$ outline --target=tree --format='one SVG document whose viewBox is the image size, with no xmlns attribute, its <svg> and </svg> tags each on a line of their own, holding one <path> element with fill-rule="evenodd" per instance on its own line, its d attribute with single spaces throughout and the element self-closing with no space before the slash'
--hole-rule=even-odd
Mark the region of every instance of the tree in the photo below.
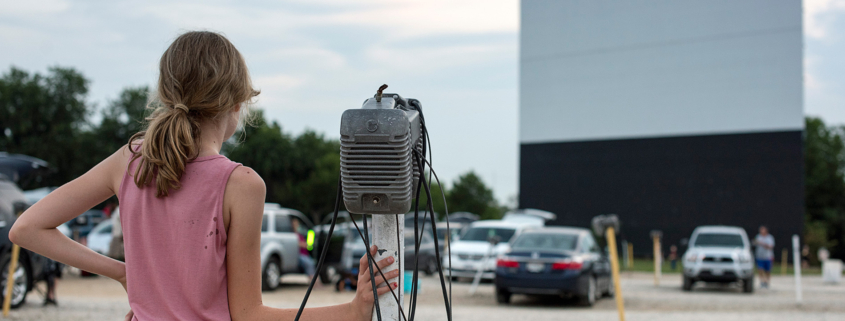
<svg viewBox="0 0 845 321">
<path fill-rule="evenodd" d="M 21 187 L 25 189 L 42 186 L 53 186 L 62 184 L 75 178 L 91 167 L 85 162 L 79 162 L 80 157 L 78 134 L 88 126 L 87 117 L 90 112 L 84 101 L 89 81 L 74 69 L 57 67 L 50 68 L 47 75 L 31 74 L 14 67 L 0 78 L 0 149 L 12 153 L 25 154 L 45 160 L 53 166 L 54 172 L 38 181 L 24 182 Z"/>
<path fill-rule="evenodd" d="M 838 257 L 845 257 L 845 222 L 845 127 L 827 127 L 820 118 L 807 117 L 805 123 L 805 237 L 813 253 L 820 246 L 829 247 L 833 256 Z"/>
<path fill-rule="evenodd" d="M 448 190 L 444 189 L 435 181 L 430 183 L 430 190 L 431 194 L 432 204 L 433 211 L 439 215 L 438 219 L 443 219 L 446 212 L 446 208 L 444 205 L 444 193 L 448 194 Z M 428 200 L 426 194 L 425 187 L 421 187 L 420 195 L 419 208 L 421 212 L 427 209 Z M 454 212 L 453 208 L 451 203 L 449 203 L 449 213 Z M 429 177 L 432 175 L 426 175 Z M 412 209 L 413 211 L 413 204 Z"/>
<path fill-rule="evenodd" d="M 285 134 L 277 122 L 267 123 L 259 109 L 255 115 L 254 125 L 245 127 L 237 136 L 241 141 L 237 143 L 226 143 L 223 151 L 230 159 L 251 167 L 262 176 L 267 187 L 266 201 L 279 203 L 283 206 L 297 209 L 312 217 L 314 221 L 318 222 L 333 209 L 336 195 L 339 172 L 339 141 L 329 140 L 322 135 L 309 130 L 296 137 Z"/>
<path fill-rule="evenodd" d="M 108 106 L 101 112 L 101 122 L 95 127 L 79 133 L 79 154 L 77 160 L 89 169 L 128 143 L 129 137 L 145 128 L 145 118 L 151 111 L 146 108 L 147 99 L 149 90 L 146 86 L 124 88 L 118 98 L 109 102 Z"/>
<path fill-rule="evenodd" d="M 458 177 L 453 186 L 447 193 L 447 198 L 450 212 L 464 211 L 474 213 L 479 215 L 481 219 L 498 219 L 502 217 L 503 213 L 503 208 L 499 207 L 493 195 L 493 191 L 485 185 L 478 175 L 471 171 Z"/>
</svg>

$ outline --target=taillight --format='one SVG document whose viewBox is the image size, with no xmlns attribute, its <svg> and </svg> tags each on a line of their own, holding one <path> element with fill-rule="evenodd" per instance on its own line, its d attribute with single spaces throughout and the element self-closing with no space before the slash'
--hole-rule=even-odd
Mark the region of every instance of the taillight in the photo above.
<svg viewBox="0 0 845 321">
<path fill-rule="evenodd" d="M 497 264 L 496 265 L 497 267 L 512 268 L 518 268 L 519 266 L 519 262 L 512 260 L 504 258 L 502 258 L 497 260 Z"/>
<path fill-rule="evenodd" d="M 563 261 L 559 261 L 552 264 L 552 270 L 579 270 L 581 269 L 583 264 L 580 262 L 569 260 L 565 260 Z"/>
</svg>

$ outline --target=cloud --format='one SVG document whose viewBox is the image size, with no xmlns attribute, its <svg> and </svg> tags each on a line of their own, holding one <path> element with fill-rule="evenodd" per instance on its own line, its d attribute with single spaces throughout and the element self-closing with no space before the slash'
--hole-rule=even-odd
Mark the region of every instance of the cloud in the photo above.
<svg viewBox="0 0 845 321">
<path fill-rule="evenodd" d="M 845 11 L 845 0 L 804 0 L 804 32 L 806 36 L 816 39 L 824 39 L 829 35 L 828 31 L 830 23 L 833 18 L 830 14 L 839 11 Z"/>
<path fill-rule="evenodd" d="M 28 0 L 24 1 L 16 0 L 0 0 L 0 8 L 4 8 L 0 12 L 0 16 L 4 16 L 15 17 L 23 15 L 39 15 L 60 12 L 67 10 L 70 6 L 69 1 L 57 0 Z"/>
<path fill-rule="evenodd" d="M 361 27 L 377 30 L 391 39 L 437 35 L 495 33 L 516 33 L 519 27 L 518 0 L 470 0 L 462 1 L 440 0 L 402 0 L 336 1 L 320 0 L 316 1 L 299 1 L 297 6 L 286 5 L 263 7 L 238 7 L 236 11 L 229 5 L 200 2 L 171 2 L 142 4 L 139 11 L 153 16 L 175 26 L 186 27 L 206 26 L 213 22 L 218 29 L 263 38 L 273 35 L 285 35 L 285 32 L 303 28 L 330 27 Z"/>
<path fill-rule="evenodd" d="M 806 55 L 803 62 L 804 68 L 804 86 L 805 90 L 810 91 L 817 91 L 823 89 L 824 85 L 812 72 L 818 64 L 819 60 L 812 56 Z"/>
</svg>

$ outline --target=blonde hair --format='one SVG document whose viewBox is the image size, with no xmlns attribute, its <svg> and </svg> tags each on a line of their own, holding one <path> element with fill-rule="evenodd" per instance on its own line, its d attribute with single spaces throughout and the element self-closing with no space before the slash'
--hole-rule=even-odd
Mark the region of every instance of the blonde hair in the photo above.
<svg viewBox="0 0 845 321">
<path fill-rule="evenodd" d="M 253 88 L 246 63 L 237 49 L 223 35 L 206 31 L 192 31 L 179 36 L 162 55 L 160 62 L 160 74 L 156 95 L 147 106 L 155 111 L 147 118 L 147 129 L 133 135 L 128 141 L 133 160 L 141 159 L 134 173 L 134 182 L 139 188 L 155 182 L 158 197 L 166 197 L 172 189 L 180 189 L 180 181 L 188 161 L 196 158 L 199 152 L 200 122 L 210 120 L 231 111 L 239 105 L 251 100 L 260 93 Z M 141 140 L 139 149 L 132 148 L 135 140 Z M 248 116 L 248 105 L 240 109 Z"/>
</svg>

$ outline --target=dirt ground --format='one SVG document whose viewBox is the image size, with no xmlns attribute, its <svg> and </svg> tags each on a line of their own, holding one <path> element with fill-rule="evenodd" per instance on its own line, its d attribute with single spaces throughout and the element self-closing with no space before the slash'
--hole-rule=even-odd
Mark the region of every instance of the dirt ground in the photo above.
<svg viewBox="0 0 845 321">
<path fill-rule="evenodd" d="M 791 320 L 845 320 L 845 285 L 824 285 L 819 276 L 805 276 L 802 280 L 804 303 L 798 305 L 795 300 L 794 278 L 786 276 L 774 276 L 771 288 L 766 290 L 757 289 L 754 294 L 743 294 L 737 286 L 698 285 L 692 293 L 680 291 L 680 276 L 675 274 L 664 275 L 659 286 L 655 287 L 652 275 L 644 273 L 626 273 L 621 277 L 627 320 L 716 320 L 720 321 Z M 482 284 L 475 295 L 469 295 L 469 283 L 453 283 L 454 320 L 476 321 L 519 320 L 617 320 L 616 302 L 611 298 L 602 299 L 593 308 L 582 308 L 564 299 L 515 296 L 510 305 L 500 305 L 495 302 L 492 284 Z M 59 307 L 41 307 L 42 295 L 36 291 L 31 292 L 26 305 L 10 313 L 10 320 L 121 320 L 129 308 L 123 288 L 116 283 L 101 277 L 83 278 L 71 275 L 62 280 L 58 289 Z M 445 309 L 438 279 L 424 276 L 416 320 L 445 320 Z M 298 307 L 307 285 L 305 276 L 291 275 L 283 278 L 284 286 L 273 292 L 264 292 L 264 303 L 275 307 L 292 308 Z M 309 300 L 309 307 L 335 304 L 350 301 L 353 293 L 335 293 L 329 286 L 316 289 Z"/>
</svg>

